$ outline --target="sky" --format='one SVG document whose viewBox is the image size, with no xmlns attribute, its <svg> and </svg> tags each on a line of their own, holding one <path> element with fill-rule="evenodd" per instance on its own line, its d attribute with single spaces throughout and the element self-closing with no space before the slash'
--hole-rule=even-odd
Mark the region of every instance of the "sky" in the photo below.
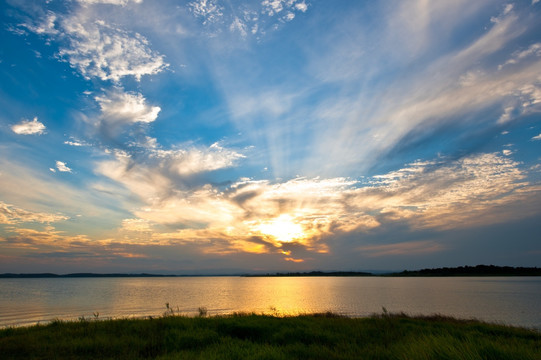
<svg viewBox="0 0 541 360">
<path fill-rule="evenodd" d="M 483 264 L 541 267 L 541 1 L 451 0 L 326 1 L 322 0 L 192 0 L 2 0 L 0 8 L 0 272 L 141 272 L 187 274 L 228 274 L 283 271 L 396 270 Z"/>
</svg>

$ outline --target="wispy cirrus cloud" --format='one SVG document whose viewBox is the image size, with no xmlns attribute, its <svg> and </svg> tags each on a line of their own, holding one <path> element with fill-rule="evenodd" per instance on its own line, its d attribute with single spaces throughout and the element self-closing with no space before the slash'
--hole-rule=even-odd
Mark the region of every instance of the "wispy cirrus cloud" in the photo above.
<svg viewBox="0 0 541 360">
<path fill-rule="evenodd" d="M 33 120 L 24 120 L 17 124 L 12 125 L 11 128 L 14 133 L 21 135 L 40 135 L 46 132 L 46 128 L 43 123 L 39 122 L 37 117 L 34 117 Z"/>
<path fill-rule="evenodd" d="M 423 140 L 443 127 L 452 123 L 464 127 L 471 126 L 462 121 L 473 114 L 479 114 L 476 125 L 488 129 L 498 127 L 525 114 L 539 111 L 538 95 L 540 83 L 541 60 L 531 50 L 527 50 L 528 56 L 518 57 L 515 53 L 514 41 L 525 33 L 524 14 L 512 7 L 506 7 L 498 14 L 494 15 L 488 29 L 461 46 L 451 48 L 424 64 L 424 52 L 434 47 L 437 40 L 430 32 L 433 28 L 429 25 L 411 30 L 421 35 L 412 37 L 426 42 L 412 50 L 411 61 L 421 62 L 425 66 L 413 68 L 409 75 L 386 78 L 376 83 L 375 78 L 381 78 L 379 61 L 391 62 L 395 69 L 401 73 L 409 67 L 408 62 L 404 62 L 403 51 L 398 52 L 403 57 L 395 58 L 376 50 L 369 56 L 355 43 L 355 39 L 332 39 L 333 54 L 346 52 L 358 55 L 355 62 L 336 63 L 331 57 L 324 56 L 313 60 L 309 66 L 317 77 L 326 83 L 348 84 L 347 90 L 337 96 L 331 94 L 318 104 L 310 119 L 317 125 L 332 122 L 333 127 L 315 134 L 314 143 L 318 145 L 312 159 L 306 163 L 308 169 L 317 167 L 325 157 L 329 173 L 339 173 L 343 168 L 357 166 L 369 169 L 372 161 L 417 138 Z M 448 11 L 431 11 L 426 11 L 428 24 L 445 24 Z M 406 16 L 402 10 L 390 15 L 388 25 L 394 34 L 400 37 L 405 33 L 396 29 L 396 16 Z M 507 54 L 518 62 L 514 65 L 498 70 L 497 64 L 493 63 L 495 58 L 505 61 Z M 487 2 L 477 2 L 464 8 L 471 16 L 486 8 Z M 441 8 L 451 7 L 457 12 L 465 2 L 451 2 Z M 379 86 L 384 95 L 376 97 L 369 96 Z M 389 38 L 383 49 L 394 49 L 390 44 L 396 40 Z M 500 114 L 489 117 L 498 107 L 503 107 Z M 373 84 L 370 92 L 360 84 Z M 440 7 L 438 3 L 427 3 L 427 7 Z M 439 34 L 440 28 L 434 28 L 435 34 Z M 407 47 L 409 42 L 400 40 Z"/>
</svg>

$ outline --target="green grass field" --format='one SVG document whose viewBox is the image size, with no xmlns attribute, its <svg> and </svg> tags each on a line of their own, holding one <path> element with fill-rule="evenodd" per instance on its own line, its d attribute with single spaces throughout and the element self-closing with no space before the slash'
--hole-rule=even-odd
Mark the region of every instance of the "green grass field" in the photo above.
<svg viewBox="0 0 541 360">
<path fill-rule="evenodd" d="M 11 328 L 0 330 L 0 359 L 141 359 L 146 358 L 169 359 L 516 359 L 541 359 L 541 333 L 533 330 L 491 324 L 470 320 L 460 320 L 441 316 L 419 317 L 386 314 L 365 318 L 345 318 L 328 313 L 287 317 L 278 317 L 267 315 L 243 314 L 219 317 L 198 317 L 166 316 L 152 319 L 86 320 L 71 322 L 55 321 L 49 324 L 22 328 Z"/>
</svg>

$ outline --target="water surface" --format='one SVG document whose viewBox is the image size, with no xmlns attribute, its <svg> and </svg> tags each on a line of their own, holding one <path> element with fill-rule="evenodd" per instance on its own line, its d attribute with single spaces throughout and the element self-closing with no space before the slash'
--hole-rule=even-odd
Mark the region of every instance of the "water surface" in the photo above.
<svg viewBox="0 0 541 360">
<path fill-rule="evenodd" d="M 449 277 L 445 278 L 359 277 L 170 277 L 164 278 L 75 278 L 27 279 L 0 279 L 0 326 L 18 326 L 50 321 L 54 319 L 105 318 L 160 316 L 166 309 L 165 304 L 169 303 L 172 308 L 184 315 L 197 315 L 199 307 L 206 307 L 209 315 L 244 312 L 292 314 L 331 311 L 345 315 L 359 317 L 381 312 L 384 306 L 389 312 L 405 312 L 412 315 L 437 313 L 464 318 L 475 318 L 488 321 L 541 329 L 541 313 L 538 308 L 541 297 L 541 277 Z"/>
</svg>

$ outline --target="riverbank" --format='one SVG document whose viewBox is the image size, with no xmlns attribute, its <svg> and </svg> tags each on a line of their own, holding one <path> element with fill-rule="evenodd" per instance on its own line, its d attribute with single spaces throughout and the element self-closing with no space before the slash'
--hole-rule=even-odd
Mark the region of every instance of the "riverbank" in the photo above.
<svg viewBox="0 0 541 360">
<path fill-rule="evenodd" d="M 158 318 L 106 320 L 94 320 L 84 319 L 74 322 L 54 321 L 50 324 L 21 328 L 11 328 L 0 330 L 0 352 L 5 359 L 113 359 L 157 358 L 162 359 L 186 358 L 191 359 L 441 359 L 541 359 L 541 333 L 533 330 L 486 323 L 473 320 L 460 320 L 444 316 L 411 317 L 401 314 L 389 314 L 385 313 L 367 318 L 348 318 L 329 313 L 289 317 L 249 314 L 218 317 L 206 317 L 202 308 L 199 317 L 184 317 L 167 314 Z"/>
</svg>

